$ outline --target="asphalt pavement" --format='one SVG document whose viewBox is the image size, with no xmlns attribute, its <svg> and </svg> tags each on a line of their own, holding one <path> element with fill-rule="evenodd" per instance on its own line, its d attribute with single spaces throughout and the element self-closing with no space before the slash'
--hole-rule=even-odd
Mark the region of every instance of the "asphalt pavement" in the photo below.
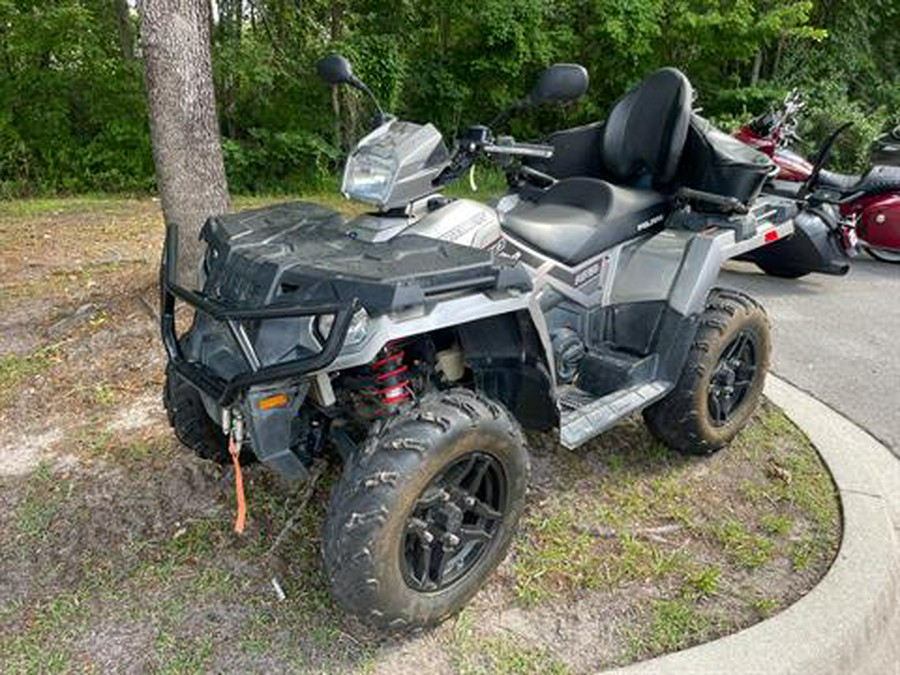
<svg viewBox="0 0 900 675">
<path fill-rule="evenodd" d="M 729 263 L 720 275 L 719 285 L 740 289 L 752 295 L 764 304 L 773 324 L 773 372 L 798 387 L 811 393 L 861 426 L 900 456 L 900 265 L 877 262 L 863 255 L 856 259 L 848 275 L 841 277 L 813 274 L 797 280 L 786 280 L 765 276 L 751 263 Z"/>
</svg>

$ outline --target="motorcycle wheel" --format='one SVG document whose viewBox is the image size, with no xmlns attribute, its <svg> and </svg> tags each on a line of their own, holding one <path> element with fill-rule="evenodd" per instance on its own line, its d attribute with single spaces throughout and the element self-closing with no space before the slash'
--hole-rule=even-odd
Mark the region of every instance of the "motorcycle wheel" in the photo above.
<svg viewBox="0 0 900 675">
<path fill-rule="evenodd" d="M 896 264 L 900 264 L 900 251 L 897 251 L 866 246 L 865 249 L 868 254 L 877 260 L 884 262 Z"/>
</svg>

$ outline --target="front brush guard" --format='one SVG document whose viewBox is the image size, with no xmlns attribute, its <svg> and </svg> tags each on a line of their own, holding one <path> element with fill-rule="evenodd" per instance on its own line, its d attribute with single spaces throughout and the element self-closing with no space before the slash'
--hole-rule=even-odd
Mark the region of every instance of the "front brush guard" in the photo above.
<svg viewBox="0 0 900 675">
<path fill-rule="evenodd" d="M 161 310 L 160 317 L 162 339 L 171 364 L 177 373 L 198 390 L 214 399 L 221 406 L 226 407 L 251 386 L 268 384 L 301 376 L 327 367 L 339 355 L 353 316 L 360 306 L 357 298 L 343 305 L 332 304 L 312 306 L 276 304 L 254 309 L 236 308 L 203 293 L 189 290 L 179 286 L 176 280 L 178 229 L 176 225 L 167 225 L 165 247 L 160 273 Z M 244 332 L 241 321 L 259 319 L 296 318 L 317 315 L 334 315 L 335 319 L 329 335 L 320 351 L 305 357 L 270 365 L 261 365 L 256 351 Z M 226 325 L 239 350 L 248 369 L 226 381 L 206 365 L 188 360 L 184 355 L 175 330 L 175 299 L 183 301 L 195 309 Z"/>
</svg>

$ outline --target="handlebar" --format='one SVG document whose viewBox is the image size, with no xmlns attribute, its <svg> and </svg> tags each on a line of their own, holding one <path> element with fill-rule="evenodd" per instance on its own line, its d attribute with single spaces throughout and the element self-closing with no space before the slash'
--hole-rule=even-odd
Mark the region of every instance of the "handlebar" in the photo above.
<svg viewBox="0 0 900 675">
<path fill-rule="evenodd" d="M 468 129 L 459 136 L 457 149 L 450 161 L 447 165 L 433 181 L 434 186 L 445 185 L 457 179 L 467 170 L 474 165 L 480 155 L 491 155 L 505 159 L 513 157 L 529 157 L 545 159 L 552 158 L 554 151 L 554 147 L 550 145 L 515 142 L 510 136 L 495 139 L 487 127 L 476 126 Z"/>
<path fill-rule="evenodd" d="M 514 142 L 509 144 L 498 144 L 492 143 L 486 144 L 481 148 L 488 154 L 527 157 L 533 157 L 537 158 L 548 159 L 552 157 L 554 153 L 554 147 L 549 145 L 524 143 L 518 143 Z"/>
</svg>

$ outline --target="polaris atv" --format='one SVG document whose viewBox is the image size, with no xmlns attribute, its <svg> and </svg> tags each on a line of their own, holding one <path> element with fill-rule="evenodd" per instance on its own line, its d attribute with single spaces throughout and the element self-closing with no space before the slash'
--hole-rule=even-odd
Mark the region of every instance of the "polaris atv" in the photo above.
<svg viewBox="0 0 900 675">
<path fill-rule="evenodd" d="M 692 87 L 682 72 L 666 67 L 623 96 L 601 122 L 552 134 L 541 144 L 521 143 L 478 125 L 463 133 L 450 152 L 436 128 L 400 120 L 379 111 L 375 129 L 360 141 L 346 161 L 343 195 L 375 208 L 351 221 L 337 211 L 306 203 L 287 204 L 210 218 L 199 235 L 206 245 L 197 286 L 179 272 L 179 254 L 189 248 L 170 225 L 162 270 L 162 330 L 169 361 L 164 399 L 177 436 L 203 458 L 257 460 L 290 479 L 306 479 L 315 460 L 333 455 L 343 462 L 343 475 L 333 488 L 323 535 L 323 564 L 338 604 L 376 627 L 399 630 L 435 624 L 457 611 L 474 595 L 506 554 L 525 504 L 530 461 L 521 427 L 558 431 L 562 446 L 575 449 L 633 413 L 642 412 L 651 432 L 676 451 L 706 455 L 726 445 L 748 421 L 760 398 L 770 354 L 770 327 L 761 305 L 739 292 L 714 288 L 722 262 L 792 233 L 791 213 L 756 200 L 772 165 L 762 154 L 742 150 L 691 112 Z M 460 177 L 481 158 L 493 159 L 505 169 L 511 190 L 494 205 L 441 196 L 440 187 Z M 559 64 L 545 70 L 520 107 L 578 99 L 587 89 L 587 72 L 578 65 Z M 323 60 L 318 70 L 327 82 L 364 88 L 341 56 Z M 189 326 L 182 327 L 176 304 L 194 308 Z"/>
</svg>

